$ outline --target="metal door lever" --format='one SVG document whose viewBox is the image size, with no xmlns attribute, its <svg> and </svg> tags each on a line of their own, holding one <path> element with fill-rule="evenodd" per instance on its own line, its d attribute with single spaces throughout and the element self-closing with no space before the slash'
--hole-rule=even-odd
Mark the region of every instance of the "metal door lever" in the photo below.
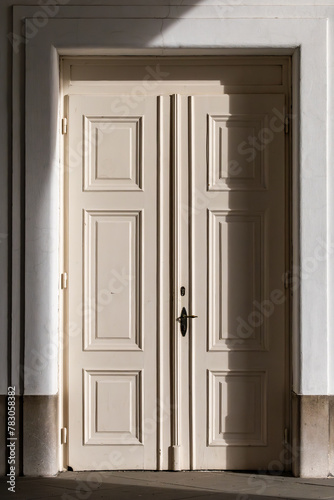
<svg viewBox="0 0 334 500">
<path fill-rule="evenodd" d="M 185 307 L 183 307 L 181 312 L 181 316 L 177 318 L 177 322 L 178 320 L 180 323 L 180 327 L 181 333 L 184 337 L 186 335 L 187 329 L 187 319 L 190 318 L 196 318 L 199 316 L 191 315 L 187 315 L 187 312 Z"/>
</svg>

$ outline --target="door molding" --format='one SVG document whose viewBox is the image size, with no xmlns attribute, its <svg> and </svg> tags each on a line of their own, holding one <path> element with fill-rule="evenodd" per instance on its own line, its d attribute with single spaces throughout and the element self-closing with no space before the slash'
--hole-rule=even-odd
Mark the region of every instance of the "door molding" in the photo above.
<svg viewBox="0 0 334 500">
<path fill-rule="evenodd" d="M 252 54 L 292 53 L 293 69 L 293 147 L 292 185 L 293 195 L 293 262 L 297 267 L 313 257 L 319 241 L 329 248 L 330 236 L 328 225 L 328 166 L 327 131 L 334 117 L 327 103 L 327 9 L 319 6 L 324 18 L 302 19 L 303 7 L 295 7 L 301 17 L 297 19 L 265 18 L 269 8 L 254 7 L 249 12 L 240 5 L 235 18 L 197 19 L 186 17 L 176 23 L 171 19 L 164 21 L 167 32 L 161 35 L 161 19 L 114 19 L 113 7 L 60 7 L 56 16 L 48 21 L 47 29 L 42 29 L 33 37 L 28 39 L 29 27 L 36 7 L 14 7 L 14 33 L 21 33 L 20 27 L 22 19 L 26 27 L 28 44 L 22 44 L 14 54 L 13 89 L 13 168 L 14 192 L 21 184 L 20 167 L 25 162 L 26 197 L 25 202 L 25 367 L 30 369 L 30 377 L 25 376 L 24 391 L 25 395 L 56 395 L 59 390 L 57 353 L 49 357 L 41 373 L 32 366 L 32 352 L 39 353 L 50 346 L 57 346 L 59 337 L 58 292 L 60 265 L 58 248 L 59 228 L 59 131 L 58 101 L 59 70 L 58 59 L 60 55 L 105 54 L 135 54 L 139 52 L 149 54 L 199 54 L 203 49 L 212 54 L 239 54 L 248 52 Z M 297 289 L 293 301 L 293 343 L 292 347 L 293 389 L 297 394 L 327 394 L 333 390 L 329 369 L 328 356 L 334 341 L 328 331 L 328 293 L 329 285 L 328 262 L 326 258 L 317 261 L 316 272 L 310 273 Z M 16 203 L 14 210 L 13 231 L 14 249 L 20 244 L 20 200 L 15 197 Z M 59 468 L 56 451 L 48 460 L 47 468 L 53 475 Z M 13 307 L 17 306 L 19 294 L 18 285 L 14 287 Z M 307 86 L 302 83 L 312 77 L 312 100 Z M 18 322 L 14 326 L 14 338 L 20 338 L 19 327 Z M 25 101 L 26 122 L 20 121 Z M 316 323 L 318 336 L 315 342 L 313 327 Z M 186 34 L 196 32 L 196 42 Z M 12 265 L 19 266 L 16 254 Z M 21 145 L 25 136 L 25 156 Z M 146 40 L 140 47 L 137 39 Z M 287 15 L 288 8 L 283 8 L 283 15 Z M 13 365 L 20 364 L 15 357 Z M 185 48 L 179 51 L 180 44 Z"/>
<path fill-rule="evenodd" d="M 181 272 L 179 259 L 181 250 L 181 209 L 180 205 L 181 195 L 181 165 L 179 141 L 180 127 L 180 96 L 175 94 L 171 96 L 172 102 L 172 134 L 171 141 L 173 154 L 171 160 L 173 202 L 172 200 L 173 228 L 172 246 L 173 250 L 172 262 L 173 276 L 173 292 L 172 317 L 177 318 L 180 313 L 179 286 L 181 278 Z M 180 344 L 181 340 L 178 334 L 179 324 L 175 321 L 171 331 L 172 385 L 171 395 L 172 421 L 172 425 L 170 453 L 170 466 L 172 470 L 180 470 Z"/>
</svg>

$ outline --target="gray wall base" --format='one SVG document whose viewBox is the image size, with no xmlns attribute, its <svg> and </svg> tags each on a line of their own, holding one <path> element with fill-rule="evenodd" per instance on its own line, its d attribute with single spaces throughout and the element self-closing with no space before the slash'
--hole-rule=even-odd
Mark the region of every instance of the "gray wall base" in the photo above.
<svg viewBox="0 0 334 500">
<path fill-rule="evenodd" d="M 5 395 L 0 395 L 0 430 L 1 428 L 0 437 L 0 475 L 2 476 L 6 475 L 6 431 L 7 427 L 6 422 L 7 408 L 6 399 L 7 399 Z"/>
<path fill-rule="evenodd" d="M 23 475 L 42 476 L 54 475 L 58 473 L 58 449 L 59 445 L 58 416 L 58 395 L 53 396 L 24 396 L 23 401 Z"/>
<path fill-rule="evenodd" d="M 305 477 L 325 477 L 334 475 L 334 396 L 302 396 L 292 393 L 292 471 L 295 476 Z M 58 450 L 59 446 L 58 413 L 58 396 L 24 396 L 23 401 L 23 475 L 40 476 L 56 475 L 58 471 Z M 0 435 L 0 475 L 6 475 L 6 396 L 0 396 L 0 428 L 4 430 Z"/>
<path fill-rule="evenodd" d="M 8 439 L 7 441 L 8 414 L 7 395 L 0 395 L 0 427 L 1 431 L 0 436 L 0 475 L 3 476 L 9 472 L 8 455 Z M 15 436 L 16 440 L 15 451 L 15 475 L 22 475 L 22 455 L 21 457 L 22 449 L 21 423 L 22 403 L 22 396 L 15 396 Z"/>
<path fill-rule="evenodd" d="M 306 396 L 293 394 L 292 403 L 292 418 L 293 422 L 292 429 L 293 467 L 292 469 L 295 476 L 315 478 L 327 477 L 334 474 L 334 396 Z"/>
</svg>

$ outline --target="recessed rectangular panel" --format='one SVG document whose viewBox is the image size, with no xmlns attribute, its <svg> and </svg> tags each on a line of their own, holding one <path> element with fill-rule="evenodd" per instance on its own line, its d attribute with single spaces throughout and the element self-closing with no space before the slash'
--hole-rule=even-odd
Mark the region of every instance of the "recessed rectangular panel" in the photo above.
<svg viewBox="0 0 334 500">
<path fill-rule="evenodd" d="M 208 390 L 209 394 L 208 421 L 208 446 L 230 446 L 266 445 L 267 436 L 266 409 L 266 372 L 243 371 L 208 371 Z"/>
<path fill-rule="evenodd" d="M 189 86 L 189 81 L 199 81 L 203 84 L 211 85 L 238 86 L 261 85 L 259 86 L 282 85 L 282 67 L 281 63 L 273 64 L 246 64 L 230 64 L 220 58 L 195 56 L 192 63 L 181 61 L 172 60 L 165 56 L 161 58 L 156 57 L 153 64 L 150 58 L 143 59 L 136 56 L 131 60 L 128 56 L 125 62 L 111 62 L 106 65 L 92 62 L 82 64 L 76 61 L 70 63 L 70 81 L 72 85 L 79 86 L 96 85 L 96 82 L 116 86 L 121 85 L 128 90 L 129 94 L 135 85 L 141 85 L 148 80 L 148 85 L 152 82 L 152 78 L 160 76 L 158 72 L 154 72 L 158 68 L 161 75 L 159 86 L 170 85 L 173 80 Z M 205 63 L 205 69 L 202 68 Z"/>
<path fill-rule="evenodd" d="M 130 117 L 115 116 L 111 117 L 84 116 L 84 189 L 91 191 L 130 191 L 142 189 L 142 142 L 143 138 L 142 117 L 138 116 Z"/>
<path fill-rule="evenodd" d="M 209 350 L 255 350 L 264 348 L 264 336 L 266 317 L 261 308 L 263 293 L 264 270 L 263 227 L 262 215 L 236 212 L 221 211 L 209 212 L 208 279 L 209 286 L 208 303 L 208 342 Z"/>
<path fill-rule="evenodd" d="M 97 371 L 84 370 L 84 443 L 102 445 L 142 445 L 142 419 L 141 415 L 142 401 L 142 373 L 138 371 Z"/>
<path fill-rule="evenodd" d="M 142 318 L 141 303 L 141 261 L 142 251 L 141 246 L 142 234 L 141 212 L 122 211 L 86 211 L 84 215 L 84 236 L 85 240 L 84 273 L 84 345 L 87 350 L 138 350 L 141 346 L 141 322 Z"/>
<path fill-rule="evenodd" d="M 214 116 L 208 115 L 207 145 L 208 149 L 207 155 L 208 161 L 208 191 L 221 191 L 239 189 L 261 189 L 265 187 L 265 168 L 266 158 L 265 151 L 268 143 L 272 138 L 270 129 L 266 126 L 267 116 L 237 115 L 224 115 Z"/>
</svg>

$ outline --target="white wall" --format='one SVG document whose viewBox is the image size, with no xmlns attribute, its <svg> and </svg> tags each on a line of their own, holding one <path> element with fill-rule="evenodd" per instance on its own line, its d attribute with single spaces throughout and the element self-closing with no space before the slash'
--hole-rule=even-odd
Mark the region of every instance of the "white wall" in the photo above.
<svg viewBox="0 0 334 500">
<path fill-rule="evenodd" d="M 295 373 L 295 390 L 303 394 L 334 394 L 334 354 L 333 308 L 329 307 L 333 297 L 331 285 L 334 281 L 333 253 L 329 244 L 329 267 L 324 260 L 317 260 L 315 271 L 307 271 L 317 246 L 317 237 L 326 242 L 334 241 L 334 212 L 333 208 L 334 178 L 331 170 L 326 171 L 326 159 L 322 148 L 317 151 L 316 144 L 323 144 L 326 125 L 326 73 L 319 74 L 319 69 L 324 61 L 318 58 L 308 61 L 308 69 L 312 63 L 313 70 L 302 75 L 301 87 L 302 97 L 308 105 L 308 115 L 301 115 L 302 137 L 313 138 L 312 155 L 308 154 L 309 143 L 302 143 L 301 148 L 305 171 L 302 178 L 303 190 L 302 207 L 304 216 L 301 237 L 303 248 L 301 259 L 306 272 L 303 280 L 301 308 L 302 316 L 301 373 Z M 323 42 L 325 21 L 312 24 L 312 19 L 329 17 L 329 47 L 333 47 L 333 33 L 334 7 L 313 7 L 317 2 L 295 0 L 295 6 L 281 7 L 289 4 L 288 0 L 280 0 L 276 8 L 270 0 L 246 1 L 210 1 L 211 7 L 203 8 L 209 2 L 171 2 L 172 8 L 144 7 L 132 8 L 116 7 L 112 14 L 116 17 L 135 17 L 136 13 L 141 17 L 172 17 L 163 22 L 154 21 L 156 28 L 152 29 L 153 21 L 149 21 L 151 31 L 139 27 L 143 23 L 137 22 L 137 32 L 132 34 L 132 45 L 159 47 L 163 43 L 170 47 L 178 47 L 181 42 L 196 47 L 207 45 L 219 46 L 222 39 L 220 20 L 210 26 L 213 30 L 209 31 L 201 19 L 223 17 L 226 43 L 233 46 L 233 35 L 236 41 L 238 34 L 226 19 L 240 16 L 240 6 L 257 3 L 260 7 L 245 8 L 242 14 L 258 17 L 311 18 L 307 28 L 309 32 L 309 43 L 304 33 L 305 45 L 316 46 Z M 15 203 L 13 236 L 15 244 L 13 256 L 15 293 L 13 300 L 14 316 L 12 342 L 13 383 L 19 383 L 17 371 L 20 361 L 20 308 L 18 283 L 19 279 L 19 264 L 17 253 L 20 243 L 19 221 L 20 217 L 19 193 L 20 189 L 17 161 L 14 174 Z M 31 303 L 26 316 L 30 326 L 26 336 L 26 360 L 32 360 L 31 353 L 41 353 L 47 344 L 55 335 L 55 310 L 42 309 L 38 316 Z M 10 155 L 8 149 L 11 127 L 8 110 L 8 96 L 11 90 L 10 65 L 8 46 L 1 45 L 0 70 L 7 77 L 0 80 L 1 143 L 1 164 L 10 166 Z M 6 246 L 8 239 L 0 241 L 0 268 L 1 298 L 0 377 L 2 394 L 6 391 L 6 317 L 7 275 Z M 34 370 L 33 376 L 26 380 L 27 394 L 52 394 L 58 391 L 56 379 L 57 361 L 53 358 L 48 361 L 42 370 Z M 289 25 L 283 22 L 274 24 L 271 32 L 268 23 L 263 23 L 263 32 L 257 33 L 257 44 L 261 47 L 268 45 L 292 47 L 296 44 L 295 30 L 298 30 L 298 23 L 290 23 L 292 30 L 286 28 L 280 45 L 278 41 L 282 33 L 282 27 Z M 55 14 L 49 14 L 50 22 L 46 21 L 28 41 L 26 47 L 28 53 L 33 55 L 32 48 L 39 38 L 48 36 L 54 28 Z M 12 2 L 7 1 L 0 4 L 0 28 L 3 41 L 11 31 L 10 22 Z M 7 181 L 0 184 L 0 233 L 7 235 Z M 30 260 L 26 291 L 29 297 L 29 285 L 33 291 L 43 286 L 37 258 L 33 266 Z M 333 117 L 333 80 L 334 62 L 331 50 L 329 56 L 329 78 L 330 88 L 328 109 Z M 95 5 L 92 1 L 60 0 L 70 17 L 77 15 L 74 5 Z M 130 42 L 129 34 L 125 32 L 119 44 L 129 46 Z M 177 20 L 179 16 L 197 19 L 189 23 Z M 334 157 L 334 147 L 329 140 L 329 159 Z M 39 7 L 30 12 L 29 17 L 42 10 L 43 1 Z M 332 137 L 333 124 L 330 120 L 328 138 Z M 110 1 L 100 0 L 98 5 L 113 5 Z M 245 23 L 239 22 L 240 30 L 244 31 L 247 27 Z M 32 5 L 36 2 L 20 1 L 21 5 Z M 92 37 L 99 43 L 98 32 L 92 33 Z M 14 56 L 14 68 L 18 67 L 18 56 Z M 47 252 L 44 273 L 48 272 Z M 40 236 L 45 228 L 39 226 L 38 231 Z M 33 186 L 33 178 L 29 176 L 29 186 Z M 80 8 L 80 15 L 85 16 L 85 10 Z M 50 282 L 46 277 L 46 283 L 55 283 L 54 277 Z M 13 155 L 18 160 L 16 147 Z M 156 6 L 158 2 L 145 1 Z M 333 5 L 331 0 L 322 4 Z M 24 109 L 16 109 L 23 115 Z M 229 39 L 226 32 L 231 29 Z M 327 194 L 330 202 L 326 206 Z M 305 5 L 301 11 L 298 5 Z M 126 25 L 125 20 L 118 23 Z M 37 286 L 34 281 L 36 272 Z M 41 246 L 46 242 L 42 238 Z M 181 3 L 183 8 L 176 8 Z"/>
<path fill-rule="evenodd" d="M 0 127 L 1 131 L 0 138 L 0 159 L 1 171 L 0 194 L 0 394 L 6 394 L 7 390 L 7 365 L 8 311 L 8 237 L 8 182 L 9 160 L 9 152 L 8 143 L 10 135 L 9 106 L 10 84 L 8 60 L 10 55 L 9 44 L 7 44 L 5 36 L 9 29 L 10 15 L 8 7 L 5 2 L 0 7 L 0 29 L 2 42 L 0 48 L 0 74 L 4 76 L 0 80 Z"/>
</svg>

